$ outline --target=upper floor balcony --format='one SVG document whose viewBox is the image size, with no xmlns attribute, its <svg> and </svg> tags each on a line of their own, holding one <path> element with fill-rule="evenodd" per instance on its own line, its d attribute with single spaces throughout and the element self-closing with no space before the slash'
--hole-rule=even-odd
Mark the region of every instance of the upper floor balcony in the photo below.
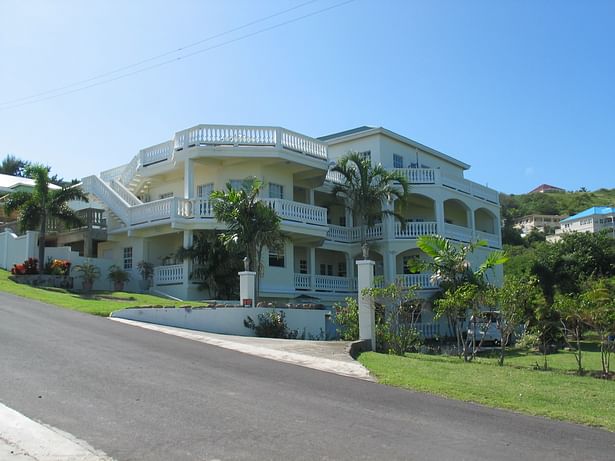
<svg viewBox="0 0 615 461">
<path fill-rule="evenodd" d="M 232 125 L 198 125 L 191 128 L 177 132 L 171 140 L 143 149 L 127 164 L 101 172 L 100 177 L 106 182 L 117 181 L 130 188 L 147 168 L 155 165 L 170 164 L 174 161 L 178 152 L 194 148 L 221 148 L 240 149 L 248 155 L 258 156 L 258 152 L 276 151 L 290 155 L 298 159 L 305 157 L 322 163 L 325 168 L 328 157 L 326 144 L 316 139 L 279 127 Z"/>
<path fill-rule="evenodd" d="M 398 172 L 405 176 L 409 184 L 414 185 L 440 185 L 459 192 L 466 195 L 481 199 L 494 204 L 499 204 L 499 196 L 497 191 L 469 180 L 462 178 L 446 174 L 442 170 L 435 168 L 398 168 L 392 170 Z M 344 178 L 338 173 L 333 171 L 328 171 L 326 179 L 330 182 L 341 182 Z"/>
</svg>

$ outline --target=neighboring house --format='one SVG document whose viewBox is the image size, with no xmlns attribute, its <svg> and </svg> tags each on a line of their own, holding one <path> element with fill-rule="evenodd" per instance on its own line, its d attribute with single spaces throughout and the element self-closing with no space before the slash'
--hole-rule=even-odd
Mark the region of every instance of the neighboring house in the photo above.
<svg viewBox="0 0 615 461">
<path fill-rule="evenodd" d="M 171 140 L 142 150 L 126 164 L 83 179 L 82 188 L 106 206 L 109 240 L 98 244 L 98 256 L 112 260 L 133 273 L 138 262 L 144 260 L 155 265 L 154 290 L 184 299 L 202 299 L 207 297 L 190 278 L 190 262 L 179 260 L 174 256 L 179 247 L 190 245 L 195 230 L 223 229 L 223 225 L 215 220 L 209 198 L 211 191 L 224 189 L 227 182 L 238 185 L 247 176 L 257 176 L 266 182 L 261 198 L 280 215 L 282 231 L 290 238 L 282 252 L 265 254 L 261 262 L 264 268 L 260 289 L 262 298 L 283 302 L 297 298 L 316 298 L 327 304 L 356 294 L 356 259 L 362 259 L 358 228 L 353 226 L 352 217 L 341 201 L 331 196 L 332 184 L 340 178 L 329 171 L 331 164 L 349 151 L 357 151 L 388 169 L 398 169 L 411 183 L 410 206 L 403 210 L 394 201 L 385 205 L 403 214 L 404 223 L 388 217 L 369 230 L 372 257 L 376 262 L 376 275 L 382 275 L 386 284 L 399 278 L 405 286 L 420 285 L 422 295 L 433 293 L 437 286 L 432 283 L 431 274 L 409 274 L 405 266 L 409 259 L 424 257 L 415 245 L 417 237 L 428 234 L 440 234 L 456 242 L 486 240 L 490 248 L 479 248 L 474 256 L 478 264 L 493 249 L 501 248 L 499 199 L 497 191 L 465 179 L 464 173 L 470 165 L 383 128 L 362 127 L 316 139 L 278 127 L 199 125 L 174 134 Z"/>
<path fill-rule="evenodd" d="M 561 229 L 557 230 L 555 236 L 549 241 L 556 241 L 560 238 L 562 234 L 570 232 L 585 232 L 596 233 L 606 229 L 610 231 L 610 235 L 615 237 L 615 207 L 600 206 L 589 208 L 577 214 L 564 219 L 560 221 Z"/>
<path fill-rule="evenodd" d="M 529 194 L 534 193 L 557 192 L 565 192 L 565 190 L 561 188 L 554 186 L 546 184 L 541 184 L 541 185 L 530 191 Z"/>
<path fill-rule="evenodd" d="M 553 215 L 545 215 L 533 214 L 521 217 L 514 220 L 513 227 L 520 230 L 521 235 L 525 236 L 533 230 L 537 230 L 547 234 L 551 234 L 555 232 L 555 230 L 560 228 L 560 221 L 567 216 Z"/>
<path fill-rule="evenodd" d="M 96 251 L 99 242 L 106 240 L 106 223 L 103 215 L 104 211 L 101 207 L 96 208 L 90 204 L 74 201 L 69 203 L 70 208 L 75 209 L 84 222 L 84 226 L 77 229 L 67 229 L 54 219 L 48 219 L 47 226 L 46 247 L 57 247 L 68 246 L 82 256 L 93 257 L 97 256 Z M 30 192 L 34 189 L 35 181 L 29 178 L 0 174 L 0 233 L 6 230 L 18 234 L 20 233 L 16 214 L 9 216 L 4 215 L 4 199 L 10 194 L 23 191 Z M 62 188 L 54 184 L 49 184 L 49 188 L 57 190 Z"/>
</svg>

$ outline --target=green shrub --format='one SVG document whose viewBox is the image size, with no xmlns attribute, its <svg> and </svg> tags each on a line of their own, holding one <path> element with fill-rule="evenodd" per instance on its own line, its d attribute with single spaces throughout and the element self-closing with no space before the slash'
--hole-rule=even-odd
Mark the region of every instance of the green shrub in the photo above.
<svg viewBox="0 0 615 461">
<path fill-rule="evenodd" d="M 298 335 L 297 330 L 289 330 L 285 318 L 285 313 L 281 311 L 272 310 L 258 315 L 258 324 L 248 315 L 244 321 L 244 326 L 255 331 L 256 336 L 260 337 L 290 339 L 296 339 Z"/>
<path fill-rule="evenodd" d="M 345 304 L 338 303 L 334 304 L 335 314 L 335 322 L 337 325 L 337 330 L 342 340 L 351 341 L 357 340 L 359 337 L 359 327 L 358 304 L 357 299 L 348 296 L 345 300 Z"/>
</svg>

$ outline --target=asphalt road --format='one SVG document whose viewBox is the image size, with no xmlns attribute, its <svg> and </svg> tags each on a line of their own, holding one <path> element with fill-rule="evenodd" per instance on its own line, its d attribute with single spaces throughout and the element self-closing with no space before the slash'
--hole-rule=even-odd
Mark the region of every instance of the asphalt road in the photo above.
<svg viewBox="0 0 615 461">
<path fill-rule="evenodd" d="M 480 459 L 509 460 L 615 460 L 615 433 L 485 408 L 267 360 L 50 306 L 0 293 L 0 401 L 25 415 L 68 432 L 118 460 L 291 459 L 475 460 Z"/>
</svg>

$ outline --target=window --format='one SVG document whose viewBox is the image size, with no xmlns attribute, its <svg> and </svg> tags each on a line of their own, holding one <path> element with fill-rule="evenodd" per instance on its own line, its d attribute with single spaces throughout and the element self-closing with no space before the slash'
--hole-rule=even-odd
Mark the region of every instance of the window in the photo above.
<svg viewBox="0 0 615 461">
<path fill-rule="evenodd" d="M 346 264 L 345 262 L 341 262 L 339 263 L 338 264 L 338 276 L 341 277 L 346 277 L 347 273 L 346 268 Z"/>
<path fill-rule="evenodd" d="M 332 276 L 333 274 L 333 265 L 329 264 L 320 264 L 320 275 L 327 275 Z"/>
<path fill-rule="evenodd" d="M 403 168 L 403 158 L 402 156 L 397 154 L 393 154 L 393 167 L 396 168 Z"/>
<path fill-rule="evenodd" d="M 278 184 L 273 183 L 269 183 L 269 198 L 274 198 L 283 199 L 283 186 Z"/>
<path fill-rule="evenodd" d="M 308 269 L 307 260 L 303 259 L 302 258 L 299 262 L 299 273 L 303 274 L 307 274 L 308 273 Z"/>
<path fill-rule="evenodd" d="M 346 217 L 344 216 L 340 216 L 339 221 L 339 225 L 343 227 L 346 227 Z"/>
<path fill-rule="evenodd" d="M 159 195 L 159 199 L 163 199 L 170 198 L 174 196 L 174 193 L 172 192 L 167 192 Z"/>
<path fill-rule="evenodd" d="M 197 187 L 197 196 L 201 198 L 209 199 L 209 197 L 213 191 L 214 185 L 214 183 L 209 183 L 205 184 L 199 185 Z"/>
<path fill-rule="evenodd" d="M 358 152 L 358 155 L 362 157 L 364 159 L 370 160 L 371 162 L 371 150 L 368 150 L 364 151 Z"/>
<path fill-rule="evenodd" d="M 269 250 L 269 266 L 272 267 L 285 267 L 284 254 L 283 252 L 278 252 Z"/>
<path fill-rule="evenodd" d="M 131 247 L 125 247 L 123 250 L 123 266 L 124 270 L 127 270 L 132 269 L 133 265 L 133 248 Z"/>
</svg>

